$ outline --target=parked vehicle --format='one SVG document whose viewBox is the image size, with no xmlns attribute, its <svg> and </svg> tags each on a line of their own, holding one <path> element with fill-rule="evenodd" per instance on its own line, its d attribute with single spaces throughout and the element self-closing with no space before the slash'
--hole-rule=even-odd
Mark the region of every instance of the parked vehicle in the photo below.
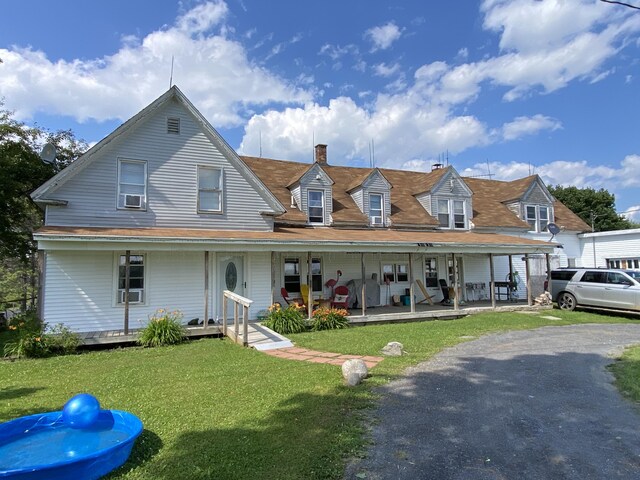
<svg viewBox="0 0 640 480">
<path fill-rule="evenodd" d="M 610 269 L 569 268 L 551 271 L 551 291 L 552 299 L 557 302 L 559 308 L 566 310 L 574 310 L 577 306 L 627 310 L 640 310 L 640 272 Z"/>
</svg>

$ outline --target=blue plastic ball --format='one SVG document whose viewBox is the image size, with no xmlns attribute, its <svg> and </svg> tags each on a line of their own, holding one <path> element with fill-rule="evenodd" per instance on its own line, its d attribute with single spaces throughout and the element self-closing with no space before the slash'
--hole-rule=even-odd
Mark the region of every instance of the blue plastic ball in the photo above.
<svg viewBox="0 0 640 480">
<path fill-rule="evenodd" d="M 100 405 L 98 400 L 94 396 L 84 393 L 73 397 L 64 405 L 62 416 L 65 424 L 73 428 L 81 429 L 90 427 L 96 420 L 100 411 Z"/>
</svg>

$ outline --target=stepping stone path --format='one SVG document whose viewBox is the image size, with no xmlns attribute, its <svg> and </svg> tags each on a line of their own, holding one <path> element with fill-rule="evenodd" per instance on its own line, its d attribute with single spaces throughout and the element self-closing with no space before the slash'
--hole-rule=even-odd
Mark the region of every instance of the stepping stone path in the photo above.
<svg viewBox="0 0 640 480">
<path fill-rule="evenodd" d="M 341 366 L 346 360 L 353 359 L 362 359 L 370 370 L 384 359 L 385 357 L 353 355 L 346 355 L 338 353 L 315 351 L 302 348 L 293 347 L 289 347 L 262 351 L 265 354 L 276 357 L 288 359 Z"/>
</svg>

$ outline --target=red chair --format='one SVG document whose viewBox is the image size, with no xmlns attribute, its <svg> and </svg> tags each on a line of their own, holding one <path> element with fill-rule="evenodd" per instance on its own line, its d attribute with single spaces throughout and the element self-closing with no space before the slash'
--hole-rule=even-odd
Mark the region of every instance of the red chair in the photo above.
<svg viewBox="0 0 640 480">
<path fill-rule="evenodd" d="M 347 286 L 338 286 L 334 291 L 334 296 L 331 302 L 331 307 L 340 307 L 348 310 L 348 298 L 349 292 Z"/>
<path fill-rule="evenodd" d="M 291 305 L 292 303 L 296 303 L 300 306 L 302 307 L 306 307 L 306 305 L 298 298 L 291 298 L 287 290 L 283 287 L 281 289 L 281 295 L 286 303 L 288 304 L 286 305 Z"/>
</svg>

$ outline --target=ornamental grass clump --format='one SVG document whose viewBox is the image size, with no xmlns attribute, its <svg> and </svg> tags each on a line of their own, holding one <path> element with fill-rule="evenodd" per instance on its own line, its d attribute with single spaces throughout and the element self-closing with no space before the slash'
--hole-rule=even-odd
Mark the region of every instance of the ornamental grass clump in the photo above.
<svg viewBox="0 0 640 480">
<path fill-rule="evenodd" d="M 269 313 L 265 321 L 263 321 L 263 325 L 278 333 L 283 334 L 299 333 L 307 330 L 307 326 L 303 312 L 304 307 L 295 303 L 290 305 L 283 309 L 278 303 L 269 306 Z"/>
<path fill-rule="evenodd" d="M 144 347 L 154 347 L 172 345 L 180 343 L 184 341 L 186 337 L 186 331 L 182 323 L 183 314 L 179 310 L 171 311 L 163 309 L 158 309 L 149 319 L 147 326 L 141 331 L 137 340 L 140 345 Z"/>
<path fill-rule="evenodd" d="M 348 312 L 344 309 L 321 307 L 314 311 L 311 321 L 311 330 L 316 331 L 338 329 L 346 328 L 350 322 L 347 320 Z"/>
</svg>

